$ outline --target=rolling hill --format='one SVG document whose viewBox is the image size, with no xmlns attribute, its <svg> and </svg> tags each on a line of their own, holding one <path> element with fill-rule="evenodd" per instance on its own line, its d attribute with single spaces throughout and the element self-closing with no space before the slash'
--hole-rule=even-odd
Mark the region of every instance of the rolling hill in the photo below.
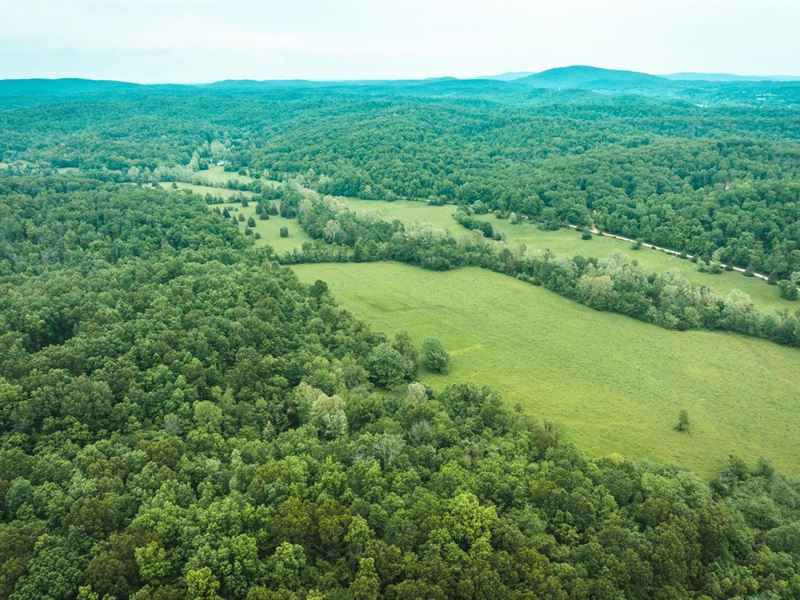
<svg viewBox="0 0 800 600">
<path fill-rule="evenodd" d="M 662 87 L 669 87 L 673 85 L 671 81 L 664 78 L 644 73 L 631 71 L 606 69 L 589 66 L 570 66 L 551 69 L 514 80 L 518 83 L 538 88 L 574 88 L 590 90 L 615 90 Z"/>
</svg>

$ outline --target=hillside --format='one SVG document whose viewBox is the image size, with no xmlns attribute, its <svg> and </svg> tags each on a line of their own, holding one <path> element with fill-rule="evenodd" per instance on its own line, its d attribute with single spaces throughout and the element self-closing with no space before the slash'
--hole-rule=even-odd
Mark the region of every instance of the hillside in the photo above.
<svg viewBox="0 0 800 600">
<path fill-rule="evenodd" d="M 562 89 L 575 88 L 590 90 L 616 90 L 659 87 L 671 87 L 671 82 L 661 77 L 632 71 L 606 69 L 589 66 L 570 66 L 551 69 L 514 80 L 518 83 L 540 88 L 558 88 Z"/>
</svg>

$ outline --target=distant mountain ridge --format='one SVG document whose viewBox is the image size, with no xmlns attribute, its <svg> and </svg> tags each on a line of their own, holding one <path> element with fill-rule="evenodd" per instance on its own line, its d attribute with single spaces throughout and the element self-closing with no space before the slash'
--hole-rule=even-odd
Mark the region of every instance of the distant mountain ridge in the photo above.
<svg viewBox="0 0 800 600">
<path fill-rule="evenodd" d="M 674 85 L 672 81 L 666 78 L 639 72 L 622 70 L 616 70 L 580 65 L 545 70 L 541 72 L 514 80 L 515 83 L 528 85 L 539 88 L 554 88 L 558 89 L 571 88 L 593 90 L 618 90 L 632 88 L 668 87 Z"/>
<path fill-rule="evenodd" d="M 474 79 L 484 79 L 500 81 L 513 81 L 529 76 L 536 74 L 536 72 L 530 71 L 519 71 L 515 72 L 506 72 L 498 74 L 492 75 L 486 75 L 477 77 Z"/>
<path fill-rule="evenodd" d="M 8 79 L 0 80 L 0 93 L 10 94 L 19 93 L 42 93 L 46 92 L 71 93 L 82 93 L 115 89 L 134 89 L 143 87 L 143 84 L 111 80 L 99 80 L 76 78 L 60 78 L 56 79 L 38 78 L 30 79 Z"/>
<path fill-rule="evenodd" d="M 797 86 L 800 82 L 800 76 L 748 76 L 720 73 L 685 72 L 659 76 L 635 71 L 608 69 L 584 65 L 574 65 L 545 70 L 537 73 L 521 72 L 510 72 L 463 79 L 444 77 L 389 80 L 316 80 L 296 79 L 274 80 L 235 79 L 204 83 L 166 84 L 143 84 L 119 81 L 73 78 L 45 79 L 41 78 L 0 80 L 0 95 L 7 99 L 38 96 L 93 94 L 107 92 L 136 92 L 147 93 L 152 90 L 205 88 L 211 90 L 262 90 L 266 89 L 336 87 L 341 88 L 392 88 L 410 93 L 416 90 L 438 90 L 443 96 L 452 92 L 476 91 L 487 93 L 494 90 L 526 94 L 525 89 L 568 90 L 585 93 L 591 92 L 633 94 L 665 98 L 696 98 L 704 94 L 713 100 L 717 89 L 733 90 L 738 87 L 737 93 L 757 94 L 771 91 L 776 86 Z"/>
</svg>

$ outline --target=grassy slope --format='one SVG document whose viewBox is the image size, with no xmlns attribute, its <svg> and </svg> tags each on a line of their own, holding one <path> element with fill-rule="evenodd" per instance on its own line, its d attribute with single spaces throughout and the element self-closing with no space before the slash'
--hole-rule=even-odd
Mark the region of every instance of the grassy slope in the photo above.
<svg viewBox="0 0 800 600">
<path fill-rule="evenodd" d="M 224 167 L 213 165 L 206 170 L 196 172 L 207 181 L 209 185 L 216 186 L 223 186 L 227 184 L 227 182 L 232 180 L 242 183 L 249 183 L 253 181 L 253 178 L 245 175 L 241 175 L 235 172 L 229 172 L 224 170 Z"/>
<path fill-rule="evenodd" d="M 211 206 L 222 208 L 227 206 L 231 215 L 236 219 L 241 212 L 247 218 L 252 216 L 256 223 L 255 231 L 261 234 L 261 239 L 255 241 L 257 246 L 269 244 L 273 247 L 276 253 L 280 255 L 301 247 L 303 243 L 311 239 L 298 223 L 296 219 L 288 219 L 278 216 L 270 216 L 269 220 L 260 220 L 255 212 L 255 203 L 249 203 L 248 207 L 243 207 L 237 203 L 222 203 Z M 280 228 L 285 226 L 289 230 L 289 237 L 281 238 L 279 234 Z M 238 222 L 243 232 L 247 221 Z"/>
<path fill-rule="evenodd" d="M 247 207 L 242 207 L 240 203 L 231 201 L 232 196 L 239 195 L 252 196 L 252 192 L 241 192 L 236 190 L 176 182 L 177 190 L 189 190 L 203 196 L 210 194 L 214 197 L 228 201 L 209 205 L 209 208 L 219 207 L 221 209 L 227 206 L 232 216 L 236 219 L 241 212 L 246 219 L 252 216 L 256 222 L 255 231 L 261 234 L 261 239 L 255 241 L 257 246 L 272 245 L 276 252 L 280 255 L 301 247 L 302 243 L 311 239 L 299 225 L 296 219 L 288 219 L 278 216 L 271 216 L 269 220 L 263 221 L 259 219 L 255 212 L 255 203 L 251 202 Z M 278 231 L 284 226 L 289 229 L 289 238 L 281 238 Z M 172 190 L 172 182 L 166 182 L 161 185 L 166 189 Z M 237 220 L 243 232 L 247 221 L 241 222 Z"/>
<path fill-rule="evenodd" d="M 506 242 L 512 245 L 524 244 L 536 248 L 548 248 L 557 254 L 603 258 L 618 250 L 641 264 L 645 269 L 655 272 L 662 272 L 675 268 L 685 277 L 697 285 L 704 285 L 724 296 L 734 289 L 738 289 L 748 294 L 759 309 L 765 312 L 772 312 L 780 308 L 797 309 L 800 304 L 781 299 L 776 286 L 770 286 L 762 281 L 731 272 L 714 275 L 699 272 L 696 265 L 687 260 L 649 249 L 632 250 L 629 243 L 605 237 L 595 236 L 589 241 L 581 240 L 580 233 L 573 230 L 541 231 L 536 224 L 524 223 L 514 225 L 490 215 L 482 215 L 477 218 L 491 222 L 495 229 L 506 235 Z M 397 219 L 406 223 L 415 222 L 425 222 L 458 236 L 467 232 L 452 217 L 455 206 L 430 206 L 422 202 L 408 201 L 387 202 L 339 198 L 357 212 L 375 211 L 385 218 Z"/>
<path fill-rule="evenodd" d="M 456 207 L 451 205 L 435 206 L 423 202 L 402 200 L 389 202 L 336 197 L 350 209 L 363 214 L 371 212 L 378 213 L 383 219 L 398 220 L 404 223 L 428 224 L 438 229 L 449 232 L 455 236 L 464 235 L 466 231 L 453 217 Z"/>
<path fill-rule="evenodd" d="M 423 381 L 435 386 L 458 381 L 485 382 L 501 392 L 509 403 L 520 403 L 526 412 L 561 424 L 569 437 L 592 454 L 621 453 L 630 457 L 658 460 L 686 465 L 705 475 L 711 475 L 732 452 L 750 460 L 766 455 L 785 471 L 800 475 L 800 438 L 796 434 L 800 421 L 800 351 L 733 334 L 702 332 L 672 332 L 619 315 L 595 311 L 545 290 L 508 277 L 475 268 L 439 273 L 393 263 L 304 265 L 294 267 L 299 277 L 308 283 L 320 278 L 328 282 L 334 295 L 351 311 L 377 329 L 390 333 L 406 329 L 418 344 L 424 336 L 438 336 L 453 355 L 453 369 L 447 376 L 421 374 Z M 672 429 L 682 408 L 688 409 L 693 426 L 689 434 L 679 434 Z"/>
<path fill-rule="evenodd" d="M 800 307 L 797 302 L 791 302 L 781 299 L 776 286 L 771 286 L 758 279 L 745 277 L 741 273 L 725 272 L 718 274 L 701 273 L 697 269 L 697 265 L 688 260 L 650 249 L 631 250 L 631 244 L 607 237 L 595 236 L 590 240 L 582 240 L 579 232 L 566 229 L 550 232 L 540 230 L 535 224 L 527 223 L 512 225 L 508 221 L 499 220 L 492 216 L 487 218 L 497 230 L 506 235 L 506 241 L 511 244 L 525 244 L 532 247 L 549 248 L 556 254 L 591 256 L 601 258 L 611 255 L 615 251 L 620 251 L 633 260 L 637 260 L 642 267 L 652 272 L 662 272 L 675 268 L 686 278 L 696 285 L 705 285 L 724 297 L 733 289 L 738 289 L 748 294 L 758 308 L 765 312 L 772 312 L 780 308 L 796 309 Z"/>
</svg>

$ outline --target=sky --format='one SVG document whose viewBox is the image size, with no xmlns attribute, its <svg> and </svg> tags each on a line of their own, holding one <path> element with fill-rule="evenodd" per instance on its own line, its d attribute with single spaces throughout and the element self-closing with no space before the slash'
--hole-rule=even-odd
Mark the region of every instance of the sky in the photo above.
<svg viewBox="0 0 800 600">
<path fill-rule="evenodd" d="M 0 0 L 0 78 L 77 77 L 145 82 L 207 82 L 225 79 L 396 79 L 446 76 L 469 77 L 513 71 L 538 71 L 553 67 L 582 64 L 661 74 L 688 71 L 770 75 L 800 75 L 800 0 L 771 1 L 693 0 L 650 0 L 450 1 L 374 0 L 370 1 L 130 2 L 118 1 L 48 2 Z"/>
</svg>

